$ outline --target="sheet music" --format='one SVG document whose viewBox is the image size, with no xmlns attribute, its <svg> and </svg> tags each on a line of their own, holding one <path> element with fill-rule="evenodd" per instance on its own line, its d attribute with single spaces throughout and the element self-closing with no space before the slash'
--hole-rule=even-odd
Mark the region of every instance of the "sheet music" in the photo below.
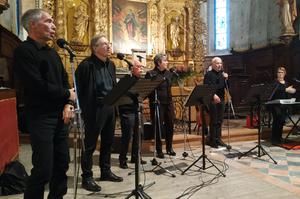
<svg viewBox="0 0 300 199">
<path fill-rule="evenodd" d="M 296 102 L 296 98 L 292 98 L 290 99 L 278 99 L 269 101 L 264 104 L 300 104 L 300 102 Z"/>
</svg>

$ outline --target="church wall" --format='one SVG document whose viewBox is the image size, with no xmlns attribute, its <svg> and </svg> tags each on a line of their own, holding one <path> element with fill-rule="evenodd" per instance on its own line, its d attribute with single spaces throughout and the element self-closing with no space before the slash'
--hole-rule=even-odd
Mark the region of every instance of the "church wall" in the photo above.
<svg viewBox="0 0 300 199">
<path fill-rule="evenodd" d="M 272 45 L 280 43 L 279 38 L 281 32 L 281 28 L 280 9 L 278 5 L 275 0 L 263 0 L 265 1 L 257 0 L 231 0 L 230 7 L 230 23 L 231 41 L 230 48 L 234 51 L 239 51 L 239 52 L 251 49 L 255 49 L 267 47 L 268 45 Z"/>
</svg>

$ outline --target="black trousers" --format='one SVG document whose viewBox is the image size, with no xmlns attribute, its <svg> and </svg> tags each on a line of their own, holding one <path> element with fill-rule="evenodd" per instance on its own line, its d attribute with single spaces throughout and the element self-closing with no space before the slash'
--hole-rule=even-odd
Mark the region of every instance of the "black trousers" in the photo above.
<svg viewBox="0 0 300 199">
<path fill-rule="evenodd" d="M 161 135 L 158 128 L 158 124 L 160 124 L 161 130 L 162 132 L 164 127 L 164 129 L 166 134 L 165 136 L 166 148 L 167 151 L 171 149 L 172 149 L 173 138 L 174 130 L 174 120 L 175 116 L 173 104 L 172 103 L 170 104 L 159 104 L 159 111 L 160 121 L 158 121 L 157 116 L 155 119 L 155 106 L 150 106 L 150 113 L 152 124 L 153 127 L 155 123 L 156 120 L 156 148 L 157 152 L 161 152 L 162 148 Z"/>
<path fill-rule="evenodd" d="M 45 184 L 49 182 L 49 192 L 48 199 L 62 199 L 67 192 L 67 177 L 66 173 L 68 169 L 69 159 L 68 134 L 68 127 L 63 122 L 61 114 L 46 115 L 27 112 L 26 117 L 28 130 L 30 134 L 30 138 L 32 150 L 32 163 L 33 167 L 31 173 L 27 182 L 27 186 L 24 195 L 24 199 L 44 199 L 44 190 Z"/>
<path fill-rule="evenodd" d="M 224 101 L 219 102 L 221 103 L 215 104 L 211 103 L 209 106 L 210 123 L 209 128 L 209 136 L 210 142 L 215 143 L 221 140 L 222 132 L 222 125 L 224 112 L 225 108 L 225 104 Z"/>
<path fill-rule="evenodd" d="M 131 111 L 127 111 L 120 109 L 119 108 L 119 112 L 121 124 L 121 131 L 122 131 L 120 151 L 119 160 L 121 162 L 123 162 L 127 160 L 127 156 L 129 144 L 131 139 L 131 137 L 133 137 L 132 144 L 132 148 L 131 155 L 132 159 L 135 159 L 138 149 L 138 142 L 139 142 L 136 135 L 138 133 L 140 133 L 138 127 L 138 114 L 135 112 Z"/>
<path fill-rule="evenodd" d="M 272 126 L 272 132 L 271 141 L 274 142 L 281 142 L 283 130 L 283 128 L 285 121 L 287 108 L 283 106 L 277 105 L 273 105 L 271 111 L 272 109 L 272 115 L 273 119 Z"/>
<path fill-rule="evenodd" d="M 96 110 L 96 122 L 92 124 L 88 121 L 85 121 L 85 136 L 84 141 L 85 147 L 85 151 L 82 151 L 81 163 L 82 171 L 82 178 L 88 178 L 93 176 L 92 168 L 93 164 L 93 154 L 96 148 L 98 138 L 100 133 L 101 139 L 100 153 L 99 160 L 99 165 L 101 169 L 101 173 L 110 171 L 111 163 L 111 149 L 113 142 L 115 127 L 115 108 L 110 106 L 100 105 Z"/>
</svg>

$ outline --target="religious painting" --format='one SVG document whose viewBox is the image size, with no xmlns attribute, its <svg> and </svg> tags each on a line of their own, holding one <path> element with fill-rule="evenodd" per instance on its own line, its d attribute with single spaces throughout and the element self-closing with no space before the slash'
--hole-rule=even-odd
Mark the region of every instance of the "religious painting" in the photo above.
<svg viewBox="0 0 300 199">
<path fill-rule="evenodd" d="M 133 49 L 147 49 L 147 5 L 145 2 L 129 0 L 112 0 L 112 33 L 113 53 L 119 53 L 119 52 L 127 54 L 131 54 Z"/>
</svg>

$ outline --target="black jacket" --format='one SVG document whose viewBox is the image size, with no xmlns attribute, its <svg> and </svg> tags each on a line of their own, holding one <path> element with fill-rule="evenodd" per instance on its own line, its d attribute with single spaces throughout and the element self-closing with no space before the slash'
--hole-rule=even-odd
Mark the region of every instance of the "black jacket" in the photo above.
<svg viewBox="0 0 300 199">
<path fill-rule="evenodd" d="M 83 118 L 86 125 L 88 121 L 89 122 L 94 123 L 96 118 L 96 110 L 97 106 L 101 106 L 101 100 L 97 95 L 96 86 L 96 67 L 108 67 L 109 74 L 114 86 L 116 83 L 116 68 L 114 63 L 108 59 L 106 63 L 97 58 L 93 53 L 91 56 L 83 60 L 79 65 L 75 72 L 79 103 L 82 111 Z M 98 82 L 102 80 L 97 80 Z"/>
<path fill-rule="evenodd" d="M 145 78 L 149 79 L 152 78 L 162 78 L 166 80 L 156 88 L 157 92 L 157 97 L 159 101 L 160 104 L 172 104 L 172 97 L 171 88 L 172 84 L 171 80 L 173 75 L 169 70 L 160 71 L 156 66 L 154 69 L 147 72 L 145 76 Z M 156 93 L 152 92 L 149 97 L 150 103 L 150 105 L 151 107 L 155 99 L 155 94 Z"/>
<path fill-rule="evenodd" d="M 225 79 L 223 75 L 223 71 L 220 71 L 218 72 L 214 70 L 211 70 L 206 73 L 204 77 L 204 84 L 211 85 L 215 86 L 216 88 L 216 92 L 215 94 L 219 96 L 219 97 L 222 101 L 224 100 L 225 90 L 224 92 L 225 84 Z"/>
</svg>

